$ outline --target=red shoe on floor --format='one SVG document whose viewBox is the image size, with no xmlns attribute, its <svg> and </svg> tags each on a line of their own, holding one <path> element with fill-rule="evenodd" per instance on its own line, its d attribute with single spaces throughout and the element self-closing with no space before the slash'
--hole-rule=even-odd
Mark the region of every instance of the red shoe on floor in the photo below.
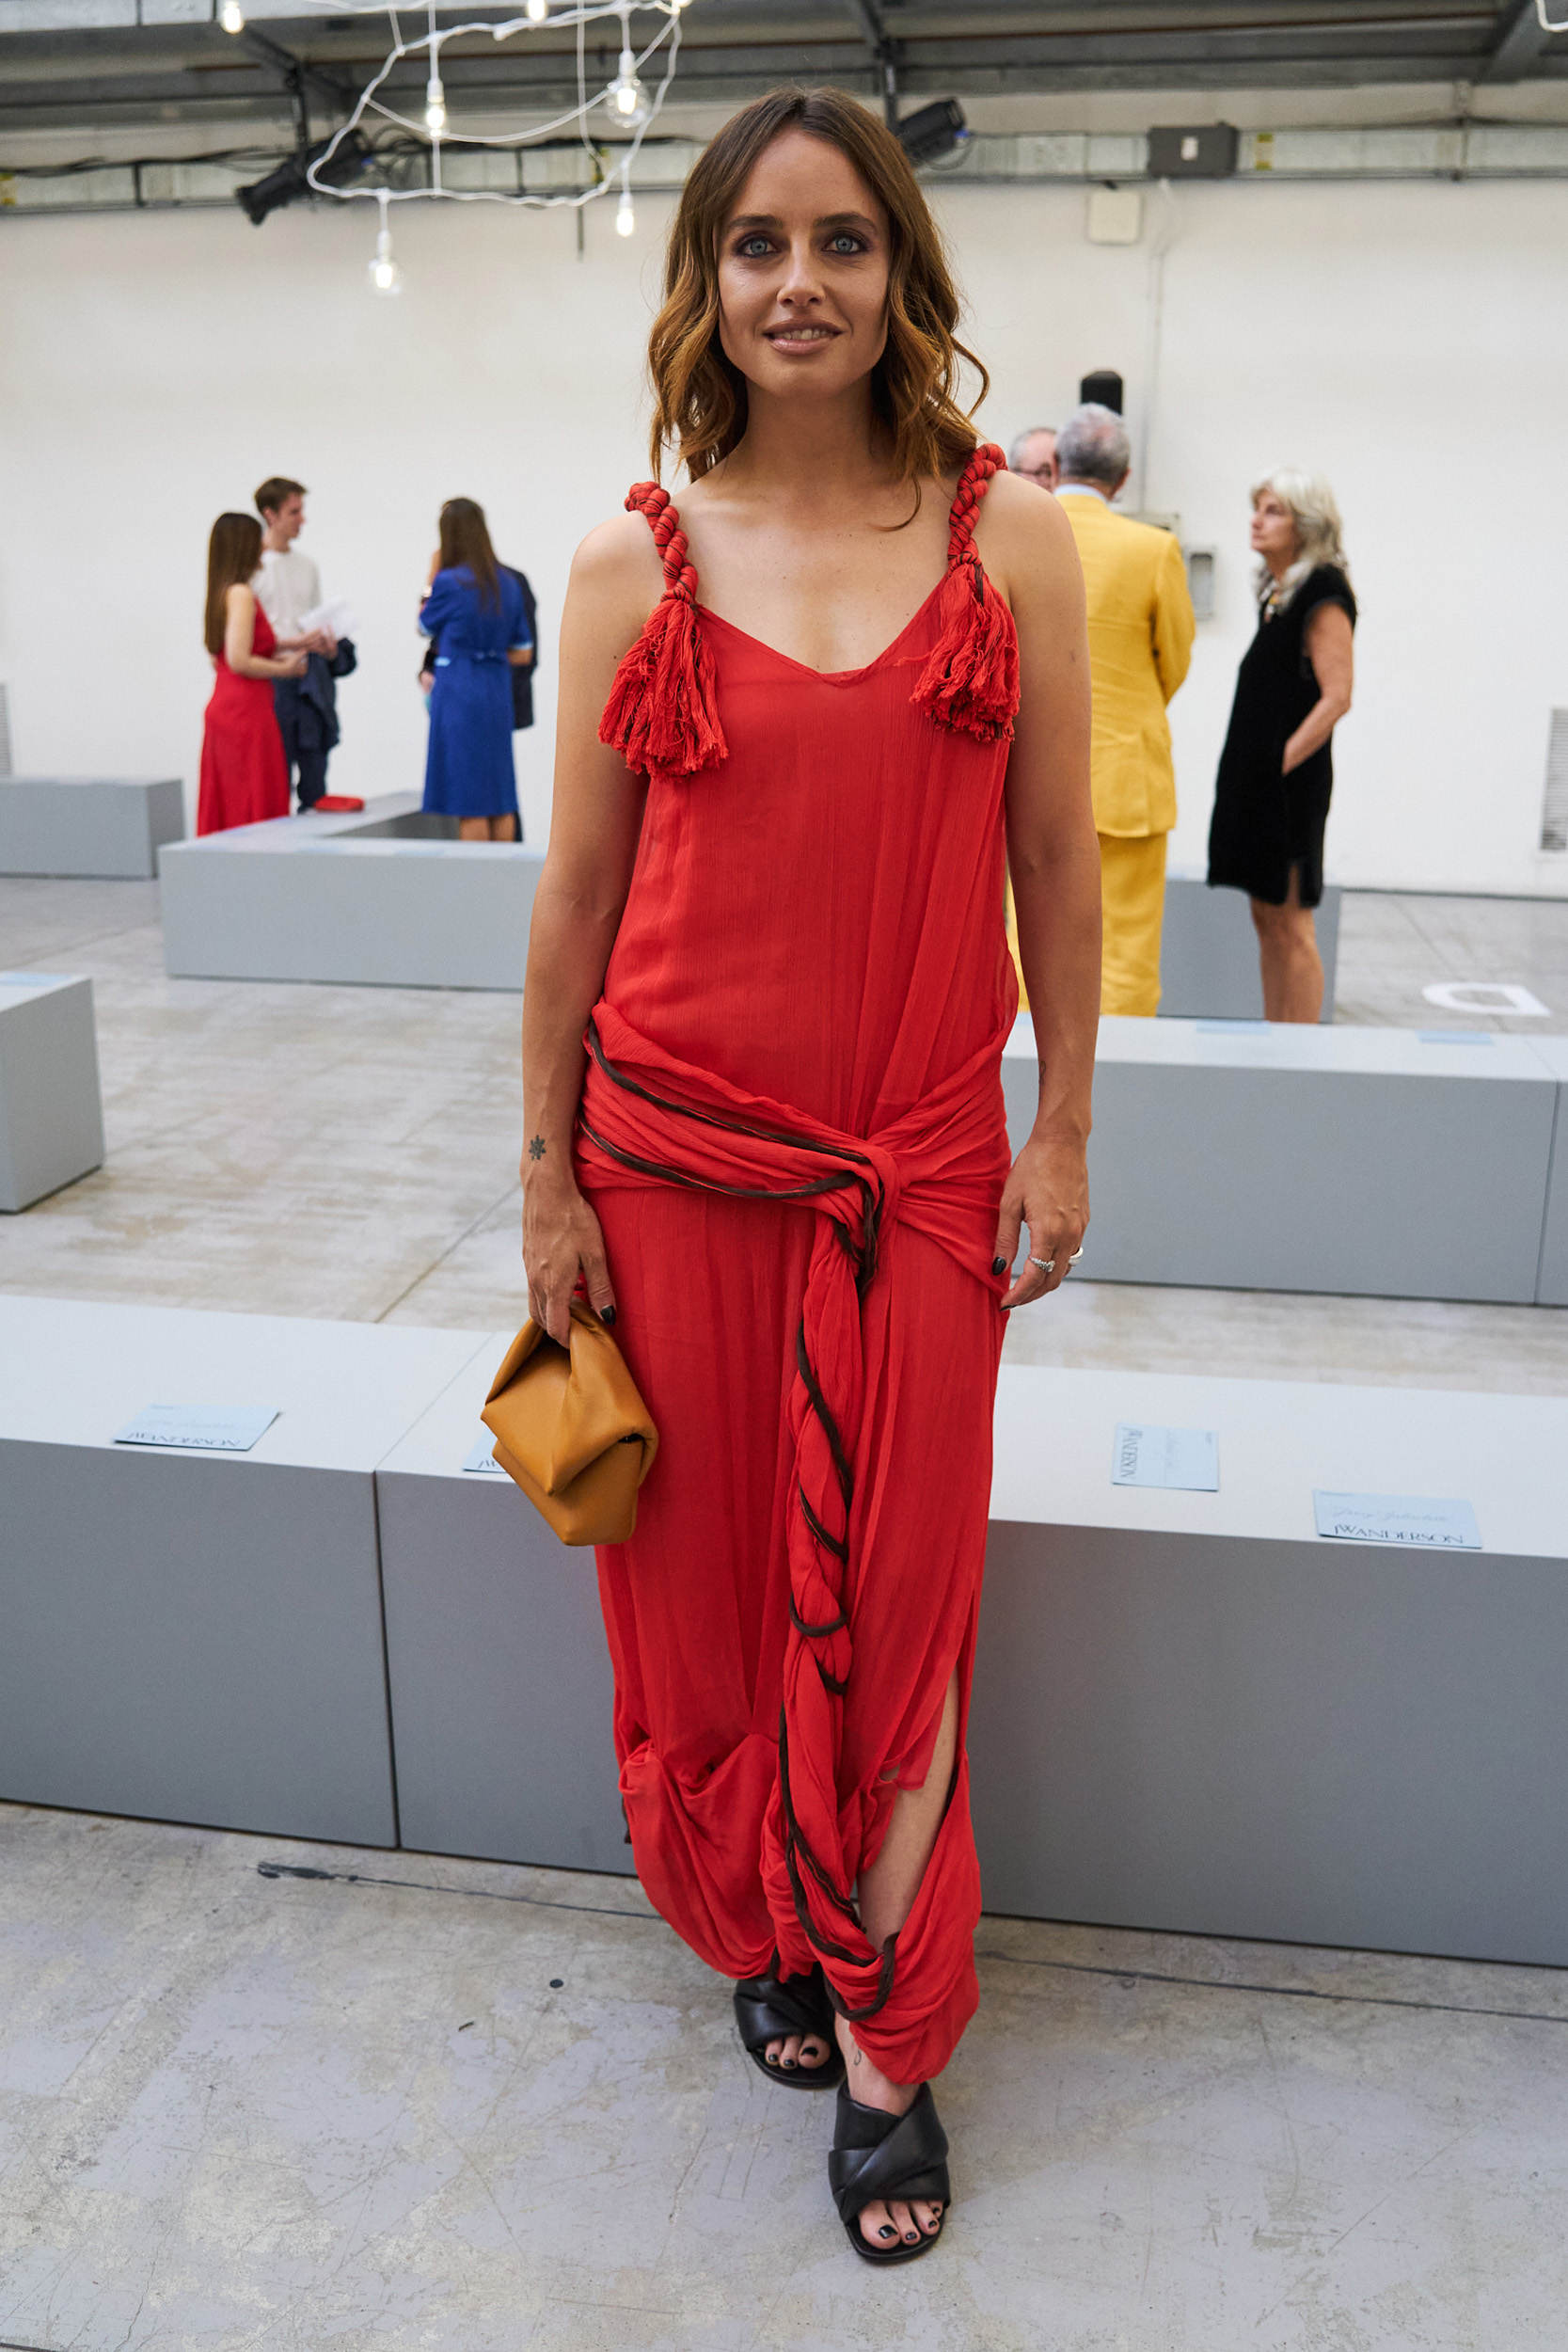
<svg viewBox="0 0 1568 2352">
<path fill-rule="evenodd" d="M 365 801 L 359 797 L 333 794 L 323 794 L 313 804 L 314 809 L 322 813 L 357 813 L 365 808 Z"/>
</svg>

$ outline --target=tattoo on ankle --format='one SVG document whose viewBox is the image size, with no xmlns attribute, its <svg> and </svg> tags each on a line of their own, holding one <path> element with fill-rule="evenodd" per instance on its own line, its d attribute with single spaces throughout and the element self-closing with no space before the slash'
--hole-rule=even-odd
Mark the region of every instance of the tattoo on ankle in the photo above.
<svg viewBox="0 0 1568 2352">
<path fill-rule="evenodd" d="M 530 1158 L 536 1162 L 545 1157 L 546 1147 L 542 1136 L 536 1134 L 530 1141 L 527 1147 Z"/>
</svg>

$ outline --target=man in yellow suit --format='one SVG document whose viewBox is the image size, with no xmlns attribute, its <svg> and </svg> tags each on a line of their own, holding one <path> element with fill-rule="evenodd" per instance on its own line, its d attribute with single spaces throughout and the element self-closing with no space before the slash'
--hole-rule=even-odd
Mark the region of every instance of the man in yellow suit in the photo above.
<svg viewBox="0 0 1568 2352">
<path fill-rule="evenodd" d="M 1166 836 L 1178 815 L 1166 706 L 1187 675 L 1196 626 L 1180 549 L 1174 535 L 1114 513 L 1111 503 L 1130 472 L 1130 443 L 1121 417 L 1108 407 L 1087 403 L 1073 412 L 1057 433 L 1057 493 L 1073 531 L 1085 580 L 1092 691 L 1091 787 L 1101 864 L 1103 927 L 1101 1012 L 1150 1016 L 1158 1012 Z"/>
</svg>

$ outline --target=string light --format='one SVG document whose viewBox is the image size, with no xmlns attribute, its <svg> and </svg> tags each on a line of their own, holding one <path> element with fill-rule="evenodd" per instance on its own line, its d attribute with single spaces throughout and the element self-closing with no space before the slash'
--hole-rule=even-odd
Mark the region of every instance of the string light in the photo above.
<svg viewBox="0 0 1568 2352">
<path fill-rule="evenodd" d="M 437 138 L 445 132 L 447 125 L 447 112 L 444 100 L 444 88 L 438 71 L 433 71 L 427 83 L 424 122 L 434 136 Z"/>
<path fill-rule="evenodd" d="M 389 196 L 387 190 L 376 191 L 380 209 L 380 224 L 374 256 L 368 269 L 372 290 L 385 297 L 401 294 L 403 281 L 401 270 L 392 255 L 388 215 Z"/>
<path fill-rule="evenodd" d="M 219 20 L 222 29 L 231 36 L 240 34 L 245 28 L 245 17 L 238 0 L 224 0 Z"/>
<path fill-rule="evenodd" d="M 539 24 L 546 21 L 548 14 L 548 0 L 526 0 L 526 15 L 531 23 Z M 681 5 L 685 5 L 685 0 L 681 0 Z"/>
<path fill-rule="evenodd" d="M 616 209 L 615 225 L 617 234 L 625 239 L 630 237 L 635 232 L 635 211 L 629 185 L 629 160 L 621 167 L 621 188 Z"/>
<path fill-rule="evenodd" d="M 637 73 L 636 63 L 630 41 L 629 7 L 620 8 L 622 41 L 616 78 L 606 92 L 606 103 L 613 120 L 623 129 L 637 130 L 648 122 L 652 110 L 644 87 Z"/>
</svg>

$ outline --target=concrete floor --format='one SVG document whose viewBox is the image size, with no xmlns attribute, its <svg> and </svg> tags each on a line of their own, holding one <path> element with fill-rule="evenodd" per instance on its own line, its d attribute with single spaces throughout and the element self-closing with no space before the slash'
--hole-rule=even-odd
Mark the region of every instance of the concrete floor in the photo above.
<svg viewBox="0 0 1568 2352">
<path fill-rule="evenodd" d="M 853 2262 L 826 2199 L 826 2108 L 764 2084 L 735 2049 L 722 1992 L 624 1882 L 0 1807 L 0 2352 L 1567 2352 L 1568 1975 L 990 1919 L 979 1933 L 982 2010 L 939 2090 L 955 2148 L 956 2208 L 943 2247 L 914 2268 L 879 2277 Z M 0 1288 L 484 1329 L 523 1315 L 516 1240 L 516 999 L 472 994 L 169 981 L 163 973 L 153 884 L 0 882 L 0 963 L 92 973 L 111 1154 L 103 1171 L 0 1226 Z M 1012 1327 L 1014 1359 L 1561 1393 L 1568 1369 L 1568 1315 L 1553 1311 L 1073 1284 Z M 1553 1009 L 1548 1020 L 1475 1025 L 1568 1030 L 1568 906 L 1358 897 L 1345 902 L 1340 1017 L 1425 1025 L 1424 979 L 1518 978 Z"/>
<path fill-rule="evenodd" d="M 492 1329 L 527 1313 L 518 1247 L 518 999 L 502 994 L 171 980 L 164 974 L 155 883 L 0 880 L 0 967 L 87 971 L 94 978 L 109 1154 L 103 1169 L 0 1226 L 0 1287 L 17 1292 Z M 1015 1317 L 1007 1343 L 1011 1361 L 1559 1393 L 1568 1379 L 1568 1311 L 1099 1284 L 1076 1278 L 1050 1301 Z M 1568 1031 L 1568 903 L 1352 896 L 1343 902 L 1340 1006 L 1349 1018 L 1423 1025 L 1435 1017 L 1419 995 L 1427 978 L 1522 978 L 1554 1009 L 1545 1021 L 1441 1018 L 1443 1025 Z"/>
<path fill-rule="evenodd" d="M 853 2260 L 830 2207 L 824 2171 L 832 2104 L 770 2088 L 738 2053 L 722 1991 L 623 1882 L 0 1807 L 0 2341 L 68 2352 L 1559 2352 L 1568 2341 L 1567 1978 L 1559 1973 L 987 1919 L 979 1934 L 982 2010 L 938 2090 L 955 2147 L 955 2208 L 942 2246 L 917 2266 L 877 2275 Z"/>
</svg>

